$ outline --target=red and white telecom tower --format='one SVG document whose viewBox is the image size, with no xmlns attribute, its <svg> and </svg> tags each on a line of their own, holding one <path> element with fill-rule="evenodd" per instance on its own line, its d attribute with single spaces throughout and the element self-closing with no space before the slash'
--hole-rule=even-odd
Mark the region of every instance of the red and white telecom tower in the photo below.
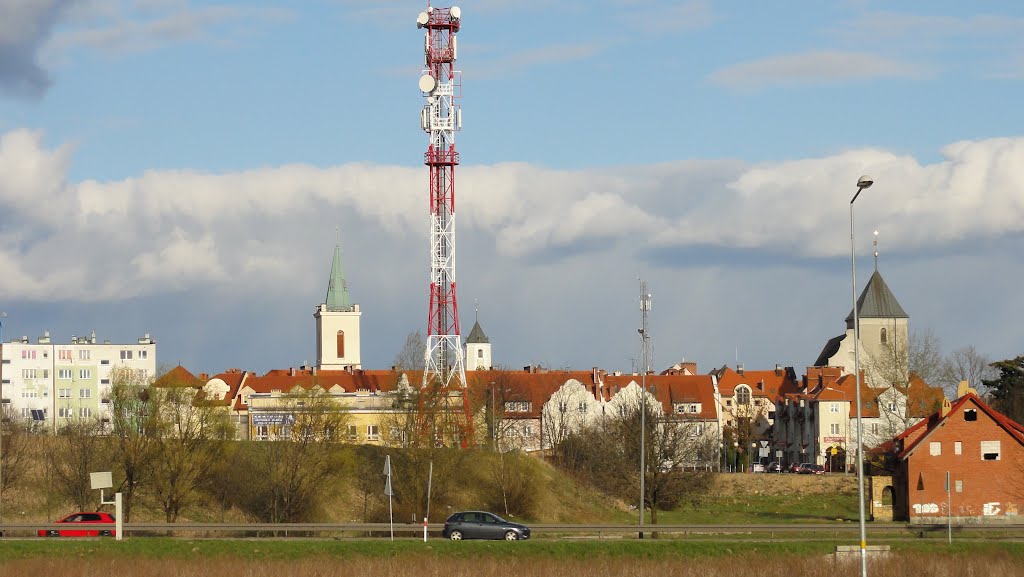
<svg viewBox="0 0 1024 577">
<path fill-rule="evenodd" d="M 457 441 L 465 446 L 473 443 L 473 429 L 459 328 L 455 273 L 455 166 L 459 164 L 459 156 L 455 148 L 455 133 L 461 129 L 461 109 L 455 100 L 461 97 L 461 72 L 454 69 L 457 53 L 457 36 L 461 23 L 461 10 L 456 6 L 449 8 L 433 8 L 429 4 L 417 17 L 417 28 L 425 29 L 424 50 L 425 68 L 418 85 L 425 98 L 420 117 L 421 128 L 429 135 L 429 144 L 423 160 L 429 169 L 430 245 L 431 264 L 428 327 L 420 410 L 420 426 L 426 428 L 429 424 L 432 434 L 445 442 Z M 424 397 L 435 399 L 429 407 L 425 407 Z M 427 409 L 436 409 L 429 412 L 432 424 L 425 421 Z"/>
</svg>

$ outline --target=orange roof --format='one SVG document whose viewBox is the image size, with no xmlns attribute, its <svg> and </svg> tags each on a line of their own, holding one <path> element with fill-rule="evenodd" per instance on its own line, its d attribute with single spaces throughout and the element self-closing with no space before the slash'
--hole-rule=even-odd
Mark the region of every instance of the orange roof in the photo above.
<svg viewBox="0 0 1024 577">
<path fill-rule="evenodd" d="M 923 418 L 940 409 L 945 398 L 945 391 L 940 387 L 934 387 L 927 384 L 917 374 L 911 374 L 909 383 L 906 394 L 907 398 L 907 413 L 910 417 Z"/>
<path fill-rule="evenodd" d="M 951 415 L 959 414 L 963 407 L 969 403 L 974 405 L 989 416 L 1015 440 L 1024 446 L 1024 426 L 996 411 L 983 401 L 976 394 L 968 393 L 952 404 L 948 413 L 943 416 L 941 409 L 915 425 L 909 428 L 896 437 L 897 440 L 903 440 L 904 450 L 898 455 L 898 459 L 906 459 L 935 430 L 948 420 Z"/>
<path fill-rule="evenodd" d="M 179 364 L 159 377 L 153 382 L 153 386 L 160 387 L 191 387 L 200 388 L 203 384 L 196 376 Z"/>
<path fill-rule="evenodd" d="M 750 386 L 752 396 L 771 399 L 772 401 L 788 393 L 795 392 L 798 388 L 795 381 L 794 374 L 791 367 L 780 368 L 779 370 L 769 370 L 755 371 L 745 370 L 742 374 L 726 366 L 714 372 L 718 378 L 718 387 L 722 397 L 735 397 L 735 388 L 742 384 Z"/>
</svg>

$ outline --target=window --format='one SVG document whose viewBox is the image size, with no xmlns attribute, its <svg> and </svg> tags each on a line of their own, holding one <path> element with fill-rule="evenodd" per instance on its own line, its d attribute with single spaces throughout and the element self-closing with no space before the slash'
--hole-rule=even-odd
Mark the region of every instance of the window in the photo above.
<svg viewBox="0 0 1024 577">
<path fill-rule="evenodd" d="M 357 425 L 348 425 L 347 430 L 347 436 L 349 440 L 355 440 L 357 437 Z"/>
<path fill-rule="evenodd" d="M 736 388 L 735 392 L 736 400 L 737 405 L 749 405 L 751 400 L 750 395 L 750 389 L 745 386 L 741 386 Z"/>
<path fill-rule="evenodd" d="M 256 428 L 256 440 L 264 440 L 268 439 L 269 435 L 269 427 L 266 425 L 258 425 Z"/>
<path fill-rule="evenodd" d="M 524 437 L 532 437 L 533 435 L 533 426 L 528 424 L 523 426 L 521 432 L 522 430 L 521 436 Z"/>
<path fill-rule="evenodd" d="M 954 454 L 957 455 L 961 455 L 962 453 L 962 442 L 958 441 L 954 441 Z"/>
<path fill-rule="evenodd" d="M 58 353 L 58 359 L 61 360 L 68 361 L 72 360 L 72 350 L 59 350 Z"/>
<path fill-rule="evenodd" d="M 885 328 L 881 328 L 880 331 L 880 342 L 881 344 L 885 344 L 888 342 L 887 337 L 887 329 Z"/>
<path fill-rule="evenodd" d="M 375 441 L 379 440 L 379 429 L 378 425 L 367 425 L 367 439 L 371 441 Z"/>
<path fill-rule="evenodd" d="M 71 389 L 69 388 L 61 388 L 59 389 L 58 390 L 58 398 L 63 398 L 61 399 L 70 398 L 71 396 Z"/>
<path fill-rule="evenodd" d="M 955 483 L 955 491 L 958 493 L 962 493 L 963 487 L 963 481 L 961 480 L 956 480 Z"/>
<path fill-rule="evenodd" d="M 87 380 L 91 378 L 91 369 L 80 369 L 79 378 L 79 379 L 83 380 Z"/>
<path fill-rule="evenodd" d="M 37 359 L 37 351 L 33 350 L 22 350 L 21 355 L 22 359 Z"/>
<path fill-rule="evenodd" d="M 1000 445 L 1000 441 L 996 440 L 997 441 L 981 441 L 981 456 L 983 460 L 1000 460 L 1000 453 L 1001 449 Z"/>
<path fill-rule="evenodd" d="M 101 365 L 108 365 L 110 364 L 110 360 L 108 359 L 102 359 L 100 362 Z"/>
<path fill-rule="evenodd" d="M 58 379 L 63 379 L 68 380 L 72 379 L 72 369 L 58 369 Z"/>
<path fill-rule="evenodd" d="M 477 358 L 479 359 L 483 359 L 483 349 L 478 349 L 477 352 Z"/>
<path fill-rule="evenodd" d="M 832 423 L 831 425 L 830 423 L 830 434 L 835 435 L 836 435 L 840 434 L 840 424 L 836 423 Z"/>
<path fill-rule="evenodd" d="M 139 354 L 139 358 L 142 359 L 148 359 L 148 351 L 146 350 L 141 350 Z"/>
<path fill-rule="evenodd" d="M 341 359 L 345 357 L 344 336 L 344 331 L 338 330 L 336 338 L 336 348 L 337 358 Z"/>
<path fill-rule="evenodd" d="M 584 414 L 587 412 L 587 406 L 586 401 L 580 401 L 578 405 L 578 409 L 579 413 Z"/>
<path fill-rule="evenodd" d="M 839 413 L 839 403 L 833 402 L 832 401 L 829 405 L 829 412 L 832 413 Z"/>
<path fill-rule="evenodd" d="M 523 413 L 531 411 L 531 403 L 527 401 L 507 401 L 504 403 L 505 411 L 506 412 Z"/>
<path fill-rule="evenodd" d="M 969 409 L 964 411 L 964 421 L 977 421 L 977 411 L 974 409 Z"/>
<path fill-rule="evenodd" d="M 92 416 L 92 412 L 91 408 L 87 407 L 80 407 L 79 410 L 79 416 L 83 418 L 88 418 Z"/>
<path fill-rule="evenodd" d="M 60 407 L 58 410 L 58 416 L 62 418 L 71 418 L 73 415 L 73 409 L 69 407 Z"/>
<path fill-rule="evenodd" d="M 49 377 L 49 371 L 48 369 L 44 369 L 43 371 L 43 375 L 42 375 L 44 379 L 48 379 Z"/>
<path fill-rule="evenodd" d="M 130 350 L 121 350 L 120 352 L 120 356 L 121 360 L 131 360 L 133 357 L 133 352 Z"/>
<path fill-rule="evenodd" d="M 82 399 L 86 399 L 91 398 L 91 389 L 90 389 L 82 388 L 84 389 L 80 389 L 80 398 Z"/>
<path fill-rule="evenodd" d="M 37 369 L 22 369 L 22 379 L 35 379 L 37 376 Z"/>
<path fill-rule="evenodd" d="M 84 349 L 78 351 L 78 356 L 79 360 L 89 360 L 90 358 L 90 350 Z"/>
<path fill-rule="evenodd" d="M 941 456 L 941 442 L 930 442 L 929 447 L 929 454 L 932 456 Z"/>
<path fill-rule="evenodd" d="M 878 423 L 872 423 L 872 434 L 878 434 Z"/>
</svg>

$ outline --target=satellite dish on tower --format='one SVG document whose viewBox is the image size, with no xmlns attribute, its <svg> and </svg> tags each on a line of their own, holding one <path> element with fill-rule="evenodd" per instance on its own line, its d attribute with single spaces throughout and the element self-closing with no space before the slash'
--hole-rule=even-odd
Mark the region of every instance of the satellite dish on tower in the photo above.
<svg viewBox="0 0 1024 577">
<path fill-rule="evenodd" d="M 435 79 L 429 74 L 424 74 L 419 80 L 418 84 L 421 91 L 425 93 L 429 93 L 433 92 L 437 84 Z"/>
<path fill-rule="evenodd" d="M 421 12 L 418 16 L 416 21 L 417 25 L 417 28 L 421 28 L 427 24 L 429 20 L 429 15 L 425 12 Z"/>
<path fill-rule="evenodd" d="M 457 6 L 452 6 L 449 11 L 450 18 L 454 20 L 459 20 L 461 16 L 461 9 Z"/>
</svg>

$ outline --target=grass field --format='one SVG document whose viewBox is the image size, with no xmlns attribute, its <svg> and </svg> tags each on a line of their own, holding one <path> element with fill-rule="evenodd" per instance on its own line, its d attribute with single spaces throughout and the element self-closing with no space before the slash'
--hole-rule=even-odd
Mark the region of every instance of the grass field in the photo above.
<svg viewBox="0 0 1024 577">
<path fill-rule="evenodd" d="M 426 544 L 415 540 L 180 540 L 161 538 L 137 538 L 118 542 L 111 540 L 6 540 L 0 543 L 0 575 L 94 576 L 127 575 L 142 577 L 229 575 L 245 577 L 355 575 L 370 577 L 389 575 L 467 576 L 492 575 L 527 577 L 546 575 L 585 576 L 606 575 L 645 576 L 710 576 L 743 575 L 753 577 L 783 575 L 790 577 L 860 574 L 857 561 L 836 560 L 832 555 L 836 543 L 825 540 L 811 542 L 644 540 L 533 541 L 513 543 L 432 541 Z M 908 575 L 946 577 L 977 575 L 1004 577 L 1024 575 L 1024 548 L 1015 543 L 977 541 L 948 544 L 934 539 L 893 543 L 890 556 L 870 560 L 871 575 L 883 577 Z"/>
</svg>

